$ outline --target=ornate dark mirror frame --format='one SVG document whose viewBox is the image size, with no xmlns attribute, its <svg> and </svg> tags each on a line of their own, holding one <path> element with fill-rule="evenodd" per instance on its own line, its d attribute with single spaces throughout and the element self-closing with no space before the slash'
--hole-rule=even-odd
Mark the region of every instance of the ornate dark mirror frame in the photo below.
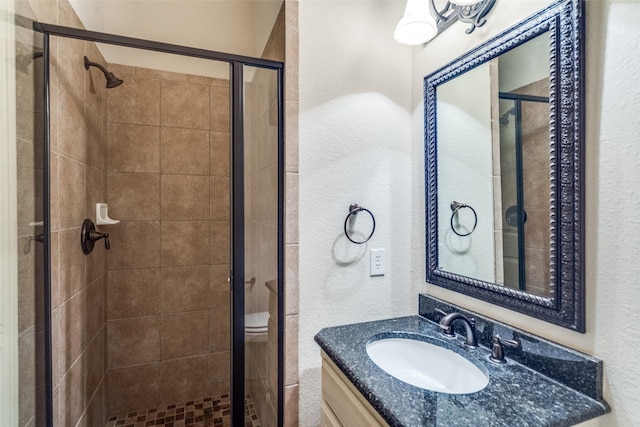
<svg viewBox="0 0 640 427">
<path fill-rule="evenodd" d="M 539 12 L 524 20 L 426 77 L 424 81 L 425 105 L 426 226 L 427 260 L 426 279 L 429 283 L 493 303 L 580 332 L 585 332 L 584 249 L 584 159 L 584 7 L 583 0 L 558 0 Z M 440 85 L 547 31 L 550 31 L 550 168 L 550 216 L 549 227 L 550 249 L 550 297 L 538 296 L 521 291 L 438 269 L 438 193 L 437 168 L 436 89 Z"/>
</svg>

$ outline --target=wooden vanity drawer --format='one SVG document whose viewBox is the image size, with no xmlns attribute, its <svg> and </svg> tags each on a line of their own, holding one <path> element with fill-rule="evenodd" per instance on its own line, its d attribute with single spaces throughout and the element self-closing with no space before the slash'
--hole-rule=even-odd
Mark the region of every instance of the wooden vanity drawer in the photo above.
<svg viewBox="0 0 640 427">
<path fill-rule="evenodd" d="M 361 427 L 389 426 L 377 412 L 328 357 L 323 351 L 322 354 L 323 361 L 322 366 L 322 427 Z"/>
</svg>

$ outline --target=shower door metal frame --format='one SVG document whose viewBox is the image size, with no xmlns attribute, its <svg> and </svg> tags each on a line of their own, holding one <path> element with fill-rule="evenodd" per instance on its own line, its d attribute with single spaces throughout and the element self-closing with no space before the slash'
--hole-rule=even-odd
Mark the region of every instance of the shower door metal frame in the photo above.
<svg viewBox="0 0 640 427">
<path fill-rule="evenodd" d="M 278 164 L 277 227 L 278 333 L 278 392 L 277 417 L 279 427 L 283 424 L 284 410 L 284 264 L 284 63 L 276 61 L 165 43 L 43 23 L 33 22 L 33 29 L 44 36 L 44 95 L 45 105 L 44 136 L 45 152 L 44 165 L 45 177 L 44 181 L 45 281 L 45 351 L 47 358 L 45 373 L 47 387 L 46 408 L 46 427 L 53 427 L 52 369 L 51 362 L 52 345 L 51 332 L 51 310 L 50 231 L 49 205 L 50 165 L 49 153 L 50 141 L 49 127 L 50 119 L 50 103 L 49 36 L 67 37 L 81 40 L 225 62 L 229 63 L 231 130 L 231 188 L 232 196 L 231 265 L 230 278 L 232 299 L 231 306 L 231 370 L 232 426 L 237 427 L 244 426 L 245 373 L 244 308 L 245 257 L 244 252 L 244 144 L 244 75 L 243 70 L 245 66 L 276 70 L 278 82 Z"/>
</svg>

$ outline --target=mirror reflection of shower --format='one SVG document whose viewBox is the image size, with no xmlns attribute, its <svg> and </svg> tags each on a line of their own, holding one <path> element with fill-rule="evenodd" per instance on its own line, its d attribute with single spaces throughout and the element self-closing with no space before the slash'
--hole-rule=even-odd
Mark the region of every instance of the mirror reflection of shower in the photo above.
<svg viewBox="0 0 640 427">
<path fill-rule="evenodd" d="M 100 64 L 95 62 L 91 62 L 85 55 L 84 58 L 84 66 L 87 71 L 91 66 L 99 68 L 105 76 L 106 80 L 106 88 L 111 89 L 109 88 L 114 88 L 122 84 L 124 81 L 118 78 L 112 73 L 108 71 L 105 67 Z"/>
<path fill-rule="evenodd" d="M 549 265 L 544 260 L 548 258 L 549 242 L 541 237 L 546 235 L 539 227 L 548 227 L 549 213 L 543 200 L 539 200 L 537 188 L 548 186 L 549 172 L 549 163 L 548 154 L 549 133 L 548 128 L 548 97 L 523 94 L 530 91 L 517 90 L 512 92 L 500 93 L 500 108 L 498 120 L 500 126 L 502 230 L 504 281 L 505 286 L 535 294 L 544 295 L 548 292 L 548 269 L 541 269 L 540 265 Z"/>
</svg>

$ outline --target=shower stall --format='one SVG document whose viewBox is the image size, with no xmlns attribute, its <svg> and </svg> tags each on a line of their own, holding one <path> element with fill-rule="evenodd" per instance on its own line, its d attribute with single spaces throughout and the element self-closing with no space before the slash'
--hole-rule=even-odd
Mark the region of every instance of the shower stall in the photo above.
<svg viewBox="0 0 640 427">
<path fill-rule="evenodd" d="M 15 358 L 20 392 L 18 425 L 138 425 L 277 426 L 283 422 L 283 202 L 283 61 L 248 57 L 35 22 L 26 11 L 16 10 L 15 49 L 18 232 L 17 273 L 19 353 Z M 154 68 L 106 62 L 102 52 L 109 49 L 127 50 L 163 65 Z M 112 222 L 100 220 L 96 205 L 106 203 Z M 88 220 L 96 226 L 93 234 L 80 228 Z M 81 235 L 91 241 L 92 251 L 81 245 Z"/>
</svg>

